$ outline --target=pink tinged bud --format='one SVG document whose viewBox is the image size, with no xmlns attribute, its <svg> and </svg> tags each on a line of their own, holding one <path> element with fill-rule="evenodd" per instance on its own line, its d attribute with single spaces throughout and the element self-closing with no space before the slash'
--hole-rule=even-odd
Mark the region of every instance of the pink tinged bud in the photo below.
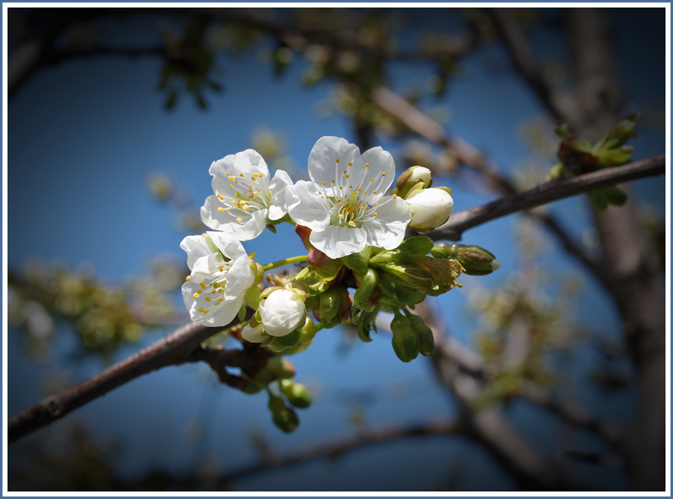
<svg viewBox="0 0 673 499">
<path fill-rule="evenodd" d="M 298 294 L 286 289 L 279 289 L 272 292 L 265 301 L 261 302 L 259 308 L 262 323 L 267 334 L 278 337 L 287 335 L 292 332 L 300 325 L 305 314 L 305 306 L 304 299 Z"/>
<path fill-rule="evenodd" d="M 453 210 L 454 204 L 452 196 L 446 190 L 434 188 L 420 190 L 415 192 L 406 200 L 409 206 L 412 217 L 408 227 L 420 231 L 429 231 L 433 230 L 446 222 Z"/>
</svg>

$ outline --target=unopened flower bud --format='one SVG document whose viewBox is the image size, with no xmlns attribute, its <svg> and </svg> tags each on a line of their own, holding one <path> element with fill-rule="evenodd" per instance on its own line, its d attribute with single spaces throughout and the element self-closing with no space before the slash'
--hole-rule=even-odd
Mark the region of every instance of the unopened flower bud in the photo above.
<svg viewBox="0 0 673 499">
<path fill-rule="evenodd" d="M 491 273 L 499 268 L 501 264 L 492 253 L 476 245 L 448 244 L 443 242 L 434 246 L 430 253 L 436 258 L 451 259 L 458 261 L 464 269 L 464 273 L 470 275 L 486 275 Z"/>
<path fill-rule="evenodd" d="M 292 405 L 299 408 L 305 408 L 311 405 L 312 399 L 311 395 L 304 385 L 295 383 L 290 379 L 283 379 L 279 381 L 280 390 L 287 398 Z"/>
<path fill-rule="evenodd" d="M 268 406 L 272 413 L 274 424 L 283 431 L 287 433 L 294 431 L 298 425 L 298 418 L 292 409 L 286 407 L 281 397 L 271 394 L 270 395 Z"/>
<path fill-rule="evenodd" d="M 421 188 L 430 188 L 432 183 L 431 172 L 428 168 L 420 166 L 412 166 L 403 172 L 398 178 L 395 189 L 391 192 L 403 198 L 406 198 L 409 192 L 420 183 L 422 183 Z"/>
<path fill-rule="evenodd" d="M 409 318 L 396 311 L 394 318 L 391 323 L 391 329 L 393 333 L 392 345 L 397 357 L 404 362 L 410 362 L 418 356 L 420 344 L 418 336 Z"/>
<path fill-rule="evenodd" d="M 300 325 L 305 313 L 305 307 L 304 298 L 292 291 L 287 289 L 277 289 L 270 294 L 259 306 L 259 311 L 261 315 L 261 321 L 267 334 L 278 337 L 287 335 L 292 332 Z"/>
<path fill-rule="evenodd" d="M 433 334 L 430 328 L 425 323 L 421 317 L 411 314 L 410 313 L 409 318 L 415 331 L 418 335 L 419 341 L 419 350 L 422 355 L 429 356 L 433 354 L 435 349 L 435 346 Z"/>
<path fill-rule="evenodd" d="M 410 209 L 412 217 L 408 227 L 416 230 L 420 232 L 428 232 L 445 223 L 448 219 L 453 210 L 454 204 L 452 196 L 446 190 L 437 188 L 430 188 L 411 193 L 410 197 L 406 199 Z"/>
</svg>

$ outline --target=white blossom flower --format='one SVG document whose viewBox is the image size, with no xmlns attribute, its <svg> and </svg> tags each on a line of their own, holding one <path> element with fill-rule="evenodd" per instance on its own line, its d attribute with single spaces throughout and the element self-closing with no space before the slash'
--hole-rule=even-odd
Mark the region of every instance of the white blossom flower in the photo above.
<svg viewBox="0 0 673 499">
<path fill-rule="evenodd" d="M 304 299 L 296 293 L 287 289 L 278 289 L 270 293 L 270 294 L 265 300 L 260 303 L 259 310 L 261 317 L 262 323 L 267 334 L 278 337 L 287 335 L 296 329 L 303 319 L 305 312 L 305 306 Z"/>
<path fill-rule="evenodd" d="M 240 241 L 230 234 L 212 231 L 200 236 L 186 236 L 179 246 L 187 253 L 188 265 L 191 271 L 182 287 L 183 298 L 192 320 L 210 326 L 223 326 L 228 324 L 237 314 L 243 304 L 245 291 L 254 284 L 255 276 L 250 267 L 248 256 Z"/>
<path fill-rule="evenodd" d="M 231 233 L 242 241 L 253 239 L 263 231 L 268 221 L 280 220 L 287 212 L 285 204 L 285 187 L 293 184 L 288 174 L 282 170 L 277 170 L 272 180 L 265 161 L 260 154 L 250 148 L 235 155 L 229 155 L 212 163 L 209 172 L 213 177 L 212 186 L 215 194 L 208 197 L 201 209 L 201 217 L 205 225 L 212 229 Z"/>
<path fill-rule="evenodd" d="M 295 222 L 311 229 L 310 243 L 333 259 L 359 252 L 367 245 L 393 250 L 402 242 L 407 225 L 411 217 L 407 204 L 396 196 L 383 196 L 393 181 L 395 166 L 392 156 L 380 147 L 372 148 L 361 155 L 358 147 L 342 138 L 332 137 L 323 137 L 316 142 L 309 156 L 308 169 L 311 181 L 300 181 L 286 189 L 287 212 Z"/>
<path fill-rule="evenodd" d="M 412 213 L 412 217 L 409 224 L 409 228 L 422 231 L 430 231 L 443 224 L 447 221 L 453 210 L 454 204 L 452 196 L 445 190 L 437 188 L 430 188 L 428 189 L 422 189 L 412 193 L 406 200 Z"/>
</svg>

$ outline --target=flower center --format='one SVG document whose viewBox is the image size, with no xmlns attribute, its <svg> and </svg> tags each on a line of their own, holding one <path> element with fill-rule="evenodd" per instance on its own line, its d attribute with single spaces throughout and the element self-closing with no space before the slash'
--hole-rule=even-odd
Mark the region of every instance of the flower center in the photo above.
<svg viewBox="0 0 673 499">
<path fill-rule="evenodd" d="M 362 223 L 372 216 L 376 217 L 378 213 L 374 211 L 379 204 L 377 200 L 382 196 L 381 187 L 385 179 L 385 171 L 378 174 L 369 174 L 369 163 L 364 163 L 364 171 L 358 171 L 351 161 L 344 167 L 340 160 L 336 158 L 335 167 L 335 173 L 329 185 L 324 181 L 319 188 L 324 208 L 331 214 L 330 224 L 339 226 L 360 227 Z M 360 176 L 359 182 L 352 180 Z"/>
<path fill-rule="evenodd" d="M 250 214 L 262 209 L 267 209 L 271 203 L 271 193 L 257 181 L 264 175 L 261 173 L 253 173 L 247 180 L 243 172 L 237 177 L 227 172 L 227 177 L 230 182 L 229 187 L 232 190 L 234 199 L 230 200 L 228 205 L 218 207 L 218 211 L 226 211 L 237 217 L 236 219 L 239 223 L 243 223 L 243 216 L 247 219 Z M 221 202 L 225 203 L 225 198 L 221 193 L 217 193 L 217 197 Z"/>
<path fill-rule="evenodd" d="M 215 269 L 211 270 L 211 275 L 199 283 L 200 288 L 193 295 L 198 306 L 198 312 L 205 316 L 209 313 L 212 306 L 216 308 L 222 304 L 224 300 L 224 291 L 226 284 L 226 275 L 233 263 L 232 261 L 227 261 L 218 263 Z M 189 275 L 187 280 L 190 280 Z"/>
</svg>

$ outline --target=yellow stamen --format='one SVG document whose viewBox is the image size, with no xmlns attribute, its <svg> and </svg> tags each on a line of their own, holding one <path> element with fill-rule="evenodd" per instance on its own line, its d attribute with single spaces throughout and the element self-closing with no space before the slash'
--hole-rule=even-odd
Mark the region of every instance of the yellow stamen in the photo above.
<svg viewBox="0 0 673 499">
<path fill-rule="evenodd" d="M 206 285 L 202 282 L 201 281 L 200 285 L 202 289 L 205 289 L 206 287 Z"/>
<path fill-rule="evenodd" d="M 382 176 L 385 177 L 386 173 L 384 172 L 382 172 Z"/>
<path fill-rule="evenodd" d="M 365 166 L 367 169 L 369 167 L 369 163 L 366 163 Z"/>
<path fill-rule="evenodd" d="M 218 211 L 222 212 L 223 210 L 224 212 L 224 208 L 222 207 L 218 207 Z"/>
<path fill-rule="evenodd" d="M 199 293 L 194 293 L 193 295 L 194 299 L 198 299 L 199 297 Z"/>
<path fill-rule="evenodd" d="M 197 310 L 202 313 L 206 310 L 205 309 L 201 307 L 202 308 L 200 308 Z"/>
<path fill-rule="evenodd" d="M 353 163 L 351 162 L 349 162 L 349 166 L 352 166 Z"/>
<path fill-rule="evenodd" d="M 355 222 L 351 220 L 351 221 L 348 222 L 348 225 L 351 226 L 355 226 Z"/>
<path fill-rule="evenodd" d="M 187 275 L 189 276 L 186 276 L 186 281 L 190 281 L 191 280 L 191 276 Z"/>
<path fill-rule="evenodd" d="M 212 299 L 208 296 L 204 297 L 204 299 L 208 302 L 212 301 L 210 300 Z"/>
<path fill-rule="evenodd" d="M 373 215 L 376 216 L 377 216 L 377 212 L 374 212 Z"/>
<path fill-rule="evenodd" d="M 398 195 L 394 194 L 392 195 L 393 199 L 396 199 L 398 197 L 396 196 Z"/>
<path fill-rule="evenodd" d="M 336 163 L 339 163 L 340 160 L 338 159 L 336 159 Z"/>
<path fill-rule="evenodd" d="M 242 222 L 242 218 L 239 217 L 235 220 L 237 220 L 237 222 Z"/>
<path fill-rule="evenodd" d="M 233 184 L 230 184 L 230 188 L 233 188 L 234 187 Z"/>
<path fill-rule="evenodd" d="M 203 314 L 205 315 L 210 311 L 206 309 L 207 310 L 204 310 Z"/>
</svg>

